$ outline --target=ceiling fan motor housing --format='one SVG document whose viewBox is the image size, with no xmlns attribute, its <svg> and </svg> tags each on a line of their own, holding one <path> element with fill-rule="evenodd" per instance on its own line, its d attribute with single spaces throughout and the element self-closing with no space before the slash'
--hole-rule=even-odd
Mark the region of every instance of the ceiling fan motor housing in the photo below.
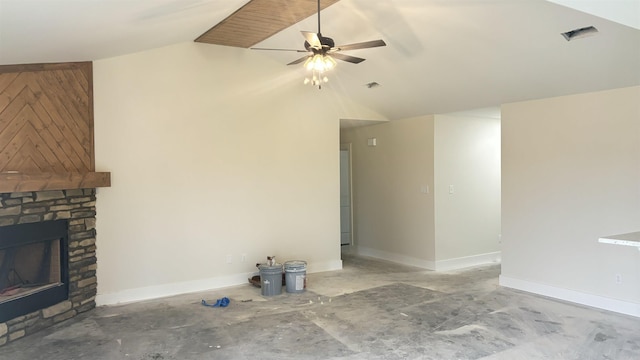
<svg viewBox="0 0 640 360">
<path fill-rule="evenodd" d="M 333 39 L 328 37 L 323 37 L 319 32 L 318 34 L 318 38 L 322 47 L 322 48 L 326 48 L 330 49 L 334 47 L 335 47 L 335 43 Z M 304 48 L 308 51 L 312 51 L 313 47 L 311 45 L 308 41 L 304 41 Z"/>
</svg>

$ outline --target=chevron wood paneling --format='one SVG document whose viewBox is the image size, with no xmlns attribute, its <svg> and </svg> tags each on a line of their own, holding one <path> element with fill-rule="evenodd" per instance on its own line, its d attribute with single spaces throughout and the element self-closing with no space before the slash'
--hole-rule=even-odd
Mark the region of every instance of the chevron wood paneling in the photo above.
<svg viewBox="0 0 640 360">
<path fill-rule="evenodd" d="M 91 62 L 77 63 L 0 66 L 0 173 L 11 173 L 15 172 L 33 174 L 44 173 L 51 174 L 86 173 L 94 171 L 92 68 Z"/>
</svg>

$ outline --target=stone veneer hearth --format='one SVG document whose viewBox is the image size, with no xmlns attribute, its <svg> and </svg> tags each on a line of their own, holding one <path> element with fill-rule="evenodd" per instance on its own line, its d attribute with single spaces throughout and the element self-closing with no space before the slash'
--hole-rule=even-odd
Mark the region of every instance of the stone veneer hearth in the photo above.
<svg viewBox="0 0 640 360">
<path fill-rule="evenodd" d="M 61 303 L 0 323 L 0 346 L 29 334 L 63 321 L 94 308 L 97 283 L 96 276 L 96 232 L 95 189 L 72 189 L 66 190 L 33 192 L 5 193 L 0 194 L 0 226 L 63 219 L 69 219 L 69 244 L 68 248 L 69 262 L 69 298 Z"/>
</svg>

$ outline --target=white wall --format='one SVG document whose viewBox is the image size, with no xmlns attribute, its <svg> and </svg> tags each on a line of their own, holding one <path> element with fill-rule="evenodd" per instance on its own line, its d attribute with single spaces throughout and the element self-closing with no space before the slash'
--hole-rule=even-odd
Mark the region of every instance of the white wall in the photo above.
<svg viewBox="0 0 640 360">
<path fill-rule="evenodd" d="M 435 256 L 433 197 L 431 191 L 427 193 L 420 192 L 423 187 L 433 188 L 433 115 L 409 119 L 399 120 L 377 125 L 348 129 L 341 131 L 341 143 L 352 143 L 352 156 L 354 223 L 354 240 L 358 253 L 427 268 L 433 268 Z M 367 138 L 376 138 L 378 146 L 372 147 L 367 146 Z"/>
<path fill-rule="evenodd" d="M 374 114 L 332 94 L 301 85 L 303 74 L 245 49 L 190 43 L 96 61 L 94 69 L 96 169 L 112 172 L 112 187 L 99 189 L 97 207 L 98 304 L 106 304 L 145 299 L 248 282 L 247 275 L 255 271 L 255 263 L 275 254 L 278 260 L 303 259 L 309 262 L 309 272 L 341 268 L 339 237 L 339 117 L 381 118 Z M 226 264 L 227 255 L 231 255 L 232 263 Z M 248 255 L 243 263 L 241 254 Z"/>
<path fill-rule="evenodd" d="M 479 115 L 467 113 L 436 115 L 435 122 L 435 209 L 436 268 L 441 269 L 494 261 L 499 259 L 500 209 L 500 195 L 501 191 L 500 178 L 500 116 L 497 108 L 494 116 L 489 116 L 490 112 L 477 110 Z M 453 194 L 449 192 L 452 184 Z"/>
<path fill-rule="evenodd" d="M 589 305 L 640 316 L 640 253 L 634 248 L 597 243 L 600 236 L 640 231 L 640 86 L 600 92 L 508 104 L 502 106 L 502 226 L 503 256 L 501 284 Z M 622 284 L 615 284 L 615 274 L 620 274 L 623 280 Z"/>
</svg>

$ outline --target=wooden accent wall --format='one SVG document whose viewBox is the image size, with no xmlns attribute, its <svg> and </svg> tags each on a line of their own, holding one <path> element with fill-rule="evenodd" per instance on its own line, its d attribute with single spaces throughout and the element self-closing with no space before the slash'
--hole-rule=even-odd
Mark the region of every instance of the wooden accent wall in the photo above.
<svg viewBox="0 0 640 360">
<path fill-rule="evenodd" d="M 92 63 L 76 63 L 31 65 L 0 67 L 0 172 L 14 171 L 28 173 L 78 173 L 94 171 L 92 95 Z"/>
<path fill-rule="evenodd" d="M 101 180 L 95 181 L 94 143 L 93 130 L 93 99 L 92 62 L 18 65 L 0 66 L 0 181 L 0 192 L 15 191 L 33 191 L 51 189 L 69 189 L 87 185 L 105 186 L 105 182 L 110 183 L 110 173 L 98 173 Z M 28 185 L 22 184 L 22 178 L 29 181 Z"/>
</svg>

